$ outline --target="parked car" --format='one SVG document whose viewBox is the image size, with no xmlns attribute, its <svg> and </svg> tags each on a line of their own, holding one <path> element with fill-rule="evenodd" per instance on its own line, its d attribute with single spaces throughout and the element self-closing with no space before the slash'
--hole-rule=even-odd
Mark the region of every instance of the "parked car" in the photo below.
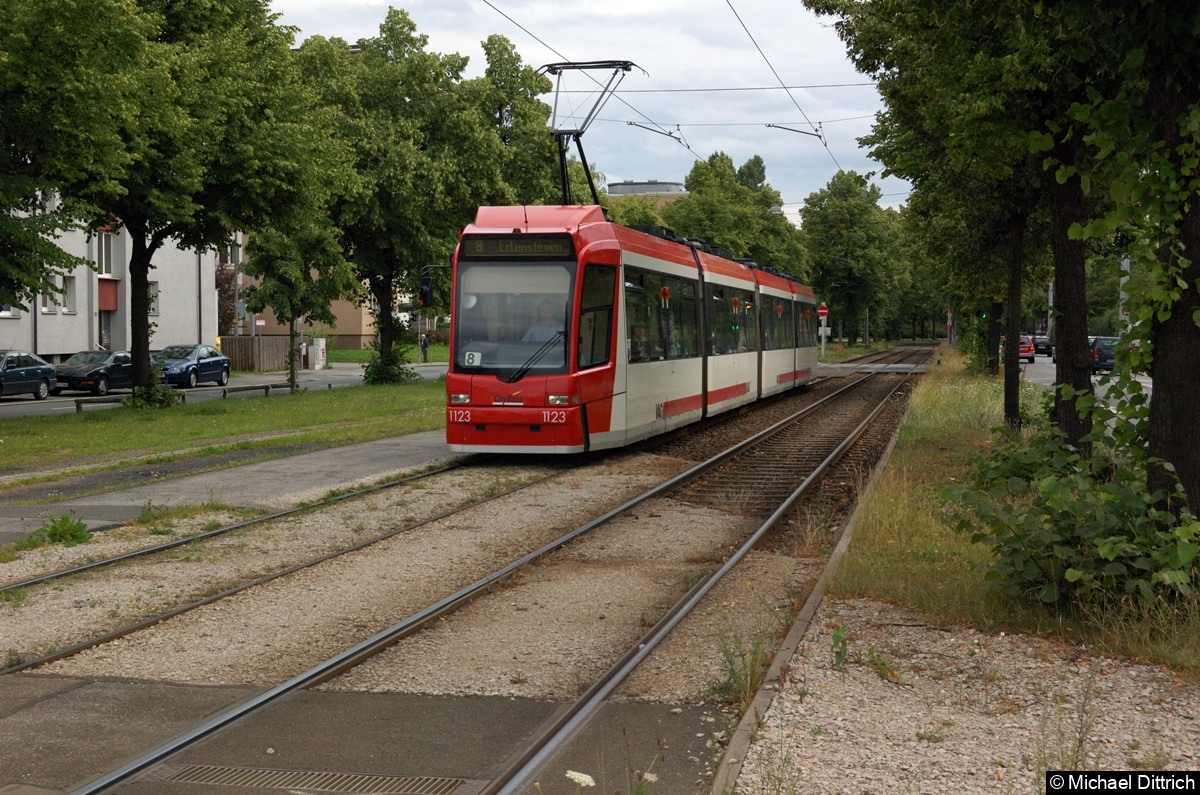
<svg viewBox="0 0 1200 795">
<path fill-rule="evenodd" d="M 1035 358 L 1035 349 L 1033 339 L 1026 335 L 1019 336 L 1019 358 L 1024 359 L 1029 363 L 1033 363 Z"/>
<path fill-rule="evenodd" d="M 132 387 L 132 357 L 127 351 L 81 351 L 73 355 L 55 367 L 58 384 L 51 392 L 58 395 L 62 390 L 89 391 L 96 395 L 106 395 L 112 388 L 123 389 Z"/>
<path fill-rule="evenodd" d="M 1052 355 L 1053 349 L 1049 336 L 1035 336 L 1033 339 L 1035 354 Z"/>
<path fill-rule="evenodd" d="M 1091 349 L 1098 337 L 1094 336 L 1087 336 L 1088 344 L 1089 349 Z M 1052 361 L 1056 363 L 1057 361 L 1057 352 L 1056 348 L 1052 348 Z"/>
<path fill-rule="evenodd" d="M 1093 371 L 1102 370 L 1111 371 L 1115 365 L 1115 349 L 1120 339 L 1114 337 L 1098 336 L 1091 343 L 1093 362 L 1092 367 Z"/>
<path fill-rule="evenodd" d="M 231 370 L 231 361 L 211 345 L 169 345 L 156 354 L 154 362 L 167 383 L 193 387 L 202 381 L 214 381 L 222 386 L 228 383 Z"/>
<path fill-rule="evenodd" d="M 15 350 L 0 350 L 0 396 L 6 396 L 29 393 L 39 400 L 44 400 L 57 385 L 54 367 L 33 353 Z"/>
</svg>

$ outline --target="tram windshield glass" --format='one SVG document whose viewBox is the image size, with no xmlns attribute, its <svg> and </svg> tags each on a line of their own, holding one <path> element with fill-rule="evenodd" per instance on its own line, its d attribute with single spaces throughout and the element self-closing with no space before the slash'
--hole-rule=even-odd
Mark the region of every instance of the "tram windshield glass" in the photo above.
<svg viewBox="0 0 1200 795">
<path fill-rule="evenodd" d="M 573 321 L 570 311 L 575 262 L 467 262 L 460 260 L 453 320 L 455 327 L 455 349 L 453 353 L 457 369 L 517 379 L 527 374 L 566 373 L 566 344 Z"/>
</svg>

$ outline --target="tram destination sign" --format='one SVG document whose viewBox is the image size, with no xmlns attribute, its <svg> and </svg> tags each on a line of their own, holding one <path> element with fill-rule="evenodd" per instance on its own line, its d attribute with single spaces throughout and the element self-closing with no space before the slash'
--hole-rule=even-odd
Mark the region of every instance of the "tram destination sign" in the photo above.
<svg viewBox="0 0 1200 795">
<path fill-rule="evenodd" d="M 569 260 L 574 259 L 574 251 L 571 237 L 562 235 L 469 235 L 462 238 L 459 257 L 474 259 L 479 258 L 528 259 L 544 259 Z"/>
</svg>

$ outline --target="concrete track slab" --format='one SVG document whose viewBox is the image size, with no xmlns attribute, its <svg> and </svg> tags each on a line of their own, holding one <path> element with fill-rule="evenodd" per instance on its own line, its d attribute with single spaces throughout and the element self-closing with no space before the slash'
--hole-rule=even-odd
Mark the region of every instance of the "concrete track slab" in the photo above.
<svg viewBox="0 0 1200 795">
<path fill-rule="evenodd" d="M 342 693 L 306 691 L 271 706 L 190 747 L 111 790 L 126 795 L 230 795 L 237 792 L 440 792 L 469 795 L 495 776 L 565 705 L 556 702 L 514 698 Z M 167 738 L 180 735 L 222 709 L 257 695 L 258 688 L 127 681 L 96 681 L 25 674 L 0 681 L 3 706 L 14 707 L 0 715 L 0 792 L 67 792 L 138 756 Z M 603 792 L 630 792 L 643 771 L 657 776 L 654 793 L 688 793 L 702 790 L 710 752 L 705 746 L 721 718 L 710 708 L 639 703 L 606 704 L 562 754 L 549 760 L 523 792 L 532 795 L 566 795 L 578 789 L 565 773 L 571 769 L 591 776 Z M 353 777 L 358 788 L 339 788 L 329 783 L 330 776 Z M 633 757 L 629 748 L 657 748 L 648 758 Z"/>
</svg>

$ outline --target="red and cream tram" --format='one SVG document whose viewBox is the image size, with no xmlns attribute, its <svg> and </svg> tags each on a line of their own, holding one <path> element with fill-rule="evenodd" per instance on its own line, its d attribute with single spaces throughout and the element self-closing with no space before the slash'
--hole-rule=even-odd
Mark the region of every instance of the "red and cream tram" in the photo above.
<svg viewBox="0 0 1200 795">
<path fill-rule="evenodd" d="M 570 453 L 620 447 L 811 381 L 816 360 L 816 318 L 814 292 L 794 279 L 723 257 L 701 244 L 675 240 L 668 230 L 641 231 L 607 222 L 599 206 L 480 207 L 474 224 L 463 231 L 453 262 L 451 353 L 447 377 L 447 443 L 457 452 Z"/>
</svg>

